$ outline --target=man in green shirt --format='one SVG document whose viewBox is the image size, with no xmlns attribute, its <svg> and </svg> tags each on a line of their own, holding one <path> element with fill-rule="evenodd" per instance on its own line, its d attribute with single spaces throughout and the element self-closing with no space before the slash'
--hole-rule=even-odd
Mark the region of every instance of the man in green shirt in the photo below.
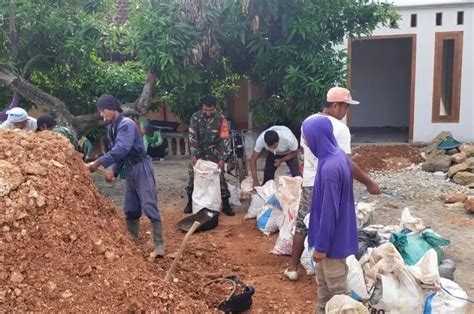
<svg viewBox="0 0 474 314">
<path fill-rule="evenodd" d="M 44 116 L 40 116 L 37 120 L 37 132 L 39 131 L 43 131 L 47 130 L 52 131 L 52 132 L 61 134 L 69 140 L 76 150 L 78 149 L 78 144 L 71 130 L 65 127 L 58 127 L 56 122 L 54 118 L 48 115 L 42 115 Z"/>
</svg>

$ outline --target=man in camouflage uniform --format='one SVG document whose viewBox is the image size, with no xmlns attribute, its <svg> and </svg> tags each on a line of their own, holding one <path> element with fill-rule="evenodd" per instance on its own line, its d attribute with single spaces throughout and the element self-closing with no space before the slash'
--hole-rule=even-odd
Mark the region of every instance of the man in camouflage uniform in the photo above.
<svg viewBox="0 0 474 314">
<path fill-rule="evenodd" d="M 220 135 L 221 124 L 224 117 L 221 113 L 216 111 L 216 99 L 212 97 L 206 97 L 202 102 L 202 109 L 192 115 L 189 128 L 189 140 L 191 159 L 188 170 L 190 179 L 186 191 L 188 195 L 188 202 L 184 210 L 185 213 L 192 213 L 192 195 L 194 186 L 194 176 L 193 167 L 196 163 L 198 159 L 208 160 L 217 163 L 221 169 L 220 178 L 221 194 L 224 213 L 229 216 L 234 216 L 235 214 L 229 203 L 229 199 L 230 195 L 224 175 L 224 162 L 227 152 L 227 148 L 224 141 Z"/>
</svg>

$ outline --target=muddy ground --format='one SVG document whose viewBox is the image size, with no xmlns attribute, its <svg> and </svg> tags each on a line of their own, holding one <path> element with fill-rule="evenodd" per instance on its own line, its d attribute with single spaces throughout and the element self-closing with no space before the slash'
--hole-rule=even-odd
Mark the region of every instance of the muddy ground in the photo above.
<svg viewBox="0 0 474 314">
<path fill-rule="evenodd" d="M 236 217 L 221 216 L 218 227 L 211 231 L 194 235 L 176 275 L 177 280 L 173 284 L 197 298 L 201 298 L 202 294 L 198 292 L 205 283 L 220 275 L 237 275 L 247 283 L 255 287 L 252 312 L 286 311 L 295 312 L 311 312 L 315 309 L 316 289 L 313 278 L 305 275 L 304 270 L 300 268 L 300 279 L 296 282 L 289 282 L 283 278 L 282 273 L 290 261 L 288 256 L 276 256 L 269 253 L 275 244 L 277 235 L 265 236 L 256 228 L 255 221 L 243 219 L 249 204 L 248 200 L 242 200 L 242 206 L 236 208 Z M 466 213 L 462 208 L 448 207 L 444 204 L 444 198 L 447 194 L 458 191 L 467 192 L 465 188 L 422 172 L 419 167 L 412 165 L 422 160 L 410 149 L 406 152 L 406 146 L 395 147 L 387 146 L 376 148 L 377 154 L 370 154 L 371 149 L 364 148 L 354 152 L 363 168 L 378 170 L 371 174 L 381 185 L 392 191 L 392 195 L 370 196 L 359 183 L 355 187 L 356 200 L 367 202 L 378 201 L 372 224 L 398 224 L 403 208 L 410 207 L 413 215 L 423 218 L 424 223 L 453 242 L 446 250 L 445 257 L 457 262 L 456 280 L 472 299 L 474 295 L 474 269 L 473 265 L 474 215 Z M 176 229 L 177 222 L 183 217 L 182 210 L 186 203 L 184 188 L 187 183 L 187 160 L 176 160 L 154 161 L 158 186 L 159 208 L 163 218 L 167 255 L 177 251 L 185 234 Z M 103 194 L 111 199 L 120 209 L 122 201 L 123 180 L 108 185 L 96 174 L 96 181 Z M 147 234 L 141 233 L 140 247 L 145 255 L 151 247 L 151 238 L 148 221 L 143 218 L 142 223 Z M 167 257 L 157 266 L 163 271 L 172 261 L 172 257 Z M 235 179 L 230 176 L 229 181 L 236 183 Z"/>
</svg>

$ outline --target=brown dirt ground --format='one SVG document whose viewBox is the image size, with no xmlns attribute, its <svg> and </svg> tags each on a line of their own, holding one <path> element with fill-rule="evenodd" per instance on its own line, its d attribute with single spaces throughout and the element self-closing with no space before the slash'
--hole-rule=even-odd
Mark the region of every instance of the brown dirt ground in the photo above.
<svg viewBox="0 0 474 314">
<path fill-rule="evenodd" d="M 128 236 L 121 219 L 110 202 L 100 195 L 88 171 L 82 164 L 81 157 L 64 137 L 48 132 L 30 134 L 23 132 L 0 131 L 0 312 L 90 312 L 97 311 L 118 312 L 148 310 L 197 312 L 208 311 L 208 307 L 203 301 L 193 300 L 179 288 L 163 283 L 165 261 L 150 263 Z"/>
<path fill-rule="evenodd" d="M 375 145 L 367 145 L 355 148 L 352 153 L 352 158 L 364 172 L 374 171 L 389 170 L 396 171 L 407 167 L 413 164 L 417 164 L 423 162 L 423 159 L 418 150 L 407 145 L 383 145 L 379 146 Z"/>
<path fill-rule="evenodd" d="M 67 153 L 66 142 L 52 134 L 34 135 L 34 141 L 43 143 L 39 151 L 23 136 L 9 132 L 0 134 L 0 160 L 11 160 L 15 164 L 20 164 L 20 174 L 10 174 L 19 184 L 16 189 L 22 193 L 28 216 L 5 219 L 4 208 L 14 208 L 15 215 L 22 210 L 14 206 L 15 197 L 0 197 L 0 312 L 36 311 L 71 312 L 105 311 L 110 312 L 133 312 L 159 310 L 166 312 L 209 312 L 226 290 L 226 286 L 219 286 L 212 292 L 203 288 L 210 280 L 227 275 L 236 275 L 256 290 L 251 311 L 256 313 L 279 312 L 303 313 L 314 312 L 316 291 L 313 277 L 306 276 L 300 268 L 300 279 L 294 283 L 286 281 L 281 274 L 289 263 L 289 257 L 276 256 L 269 253 L 276 242 L 277 235 L 265 236 L 255 227 L 255 220 L 242 220 L 249 203 L 244 200 L 235 217 L 220 216 L 219 226 L 213 230 L 193 235 L 171 283 L 167 284 L 162 281 L 184 236 L 175 226 L 183 216 L 182 209 L 186 202 L 184 188 L 187 182 L 186 160 L 170 160 L 155 162 L 160 210 L 163 219 L 165 243 L 167 256 L 154 262 L 148 262 L 148 252 L 152 249 L 149 221 L 142 218 L 140 238 L 137 245 L 130 241 L 122 220 L 98 194 L 88 174 L 77 155 L 70 160 L 52 157 L 57 150 Z M 414 151 L 405 146 L 384 148 L 376 153 L 363 147 L 353 152 L 357 161 L 366 171 L 371 163 L 365 162 L 365 158 L 376 159 L 387 149 L 395 162 L 381 167 L 394 168 L 420 160 Z M 102 193 L 110 198 L 117 207 L 121 209 L 123 181 L 108 185 L 98 175 L 94 175 Z M 57 169 L 49 164 L 38 168 L 40 172 L 29 174 L 26 169 L 29 161 L 40 161 L 35 152 L 47 160 L 56 160 L 65 167 Z M 17 135 L 25 141 L 14 153 L 6 153 L 5 147 L 18 140 Z M 45 197 L 46 209 L 39 208 L 38 200 Z M 33 186 L 39 195 L 30 192 Z M 399 159 L 408 156 L 410 161 Z M 52 154 L 48 146 L 54 146 Z"/>
</svg>

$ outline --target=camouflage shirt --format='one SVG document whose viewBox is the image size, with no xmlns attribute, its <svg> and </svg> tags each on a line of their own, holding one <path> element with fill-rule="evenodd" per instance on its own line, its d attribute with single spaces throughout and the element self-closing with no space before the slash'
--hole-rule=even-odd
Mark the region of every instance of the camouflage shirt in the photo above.
<svg viewBox="0 0 474 314">
<path fill-rule="evenodd" d="M 210 158 L 220 160 L 224 160 L 227 152 L 227 148 L 223 139 L 220 138 L 220 128 L 223 117 L 222 113 L 215 111 L 210 117 L 206 117 L 200 109 L 199 111 L 193 114 L 190 121 L 189 132 L 189 142 L 191 155 L 203 159 L 208 159 Z"/>
</svg>

